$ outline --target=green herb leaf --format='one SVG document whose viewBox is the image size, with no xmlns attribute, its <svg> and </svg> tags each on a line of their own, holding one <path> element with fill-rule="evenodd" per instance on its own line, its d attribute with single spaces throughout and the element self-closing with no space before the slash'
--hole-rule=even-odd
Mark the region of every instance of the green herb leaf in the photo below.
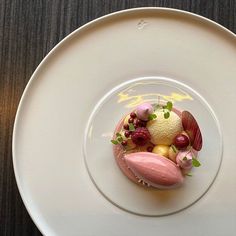
<svg viewBox="0 0 236 236">
<path fill-rule="evenodd" d="M 187 173 L 186 176 L 192 177 L 193 175 L 191 173 Z"/>
<path fill-rule="evenodd" d="M 122 135 L 120 133 L 116 133 L 116 137 L 121 137 Z"/>
<path fill-rule="evenodd" d="M 172 102 L 168 101 L 166 106 L 166 110 L 167 108 L 170 112 L 172 110 L 173 106 Z"/>
<path fill-rule="evenodd" d="M 171 147 L 174 153 L 177 153 L 178 150 L 177 149 L 175 146 L 176 145 L 171 145 Z"/>
<path fill-rule="evenodd" d="M 164 114 L 164 118 L 167 119 L 170 117 L 170 113 L 169 112 L 165 112 Z"/>
<path fill-rule="evenodd" d="M 148 119 L 149 120 L 153 120 L 157 118 L 157 116 L 154 112 L 153 114 L 149 114 Z"/>
<path fill-rule="evenodd" d="M 186 156 L 182 159 L 185 161 L 187 161 L 188 160 Z"/>
<path fill-rule="evenodd" d="M 199 167 L 201 165 L 199 161 L 195 158 L 192 158 L 192 165 L 195 167 Z"/>
<path fill-rule="evenodd" d="M 122 142 L 123 141 L 123 137 L 121 136 L 120 136 L 117 138 L 118 142 Z"/>
<path fill-rule="evenodd" d="M 130 123 L 129 126 L 129 131 L 135 131 L 135 129 L 134 124 Z"/>
<path fill-rule="evenodd" d="M 111 140 L 111 142 L 115 145 L 119 144 L 118 143 L 118 141 L 116 140 Z"/>
</svg>

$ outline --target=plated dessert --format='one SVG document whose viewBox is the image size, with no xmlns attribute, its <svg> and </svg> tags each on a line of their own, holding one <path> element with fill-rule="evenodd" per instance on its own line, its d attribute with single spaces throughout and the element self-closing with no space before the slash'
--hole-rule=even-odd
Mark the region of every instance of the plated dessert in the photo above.
<svg viewBox="0 0 236 236">
<path fill-rule="evenodd" d="M 131 113 L 126 115 L 120 120 L 115 129 L 114 135 L 112 140 L 114 156 L 118 165 L 122 171 L 129 179 L 138 184 L 148 187 L 152 187 L 160 189 L 167 189 L 179 187 L 183 184 L 186 176 L 191 176 L 191 169 L 194 167 L 199 167 L 200 163 L 198 159 L 198 153 L 202 147 L 202 137 L 200 129 L 193 115 L 188 111 L 181 111 L 174 106 L 169 100 L 166 104 L 158 103 L 154 104 L 148 103 L 144 103 L 136 107 Z"/>
</svg>

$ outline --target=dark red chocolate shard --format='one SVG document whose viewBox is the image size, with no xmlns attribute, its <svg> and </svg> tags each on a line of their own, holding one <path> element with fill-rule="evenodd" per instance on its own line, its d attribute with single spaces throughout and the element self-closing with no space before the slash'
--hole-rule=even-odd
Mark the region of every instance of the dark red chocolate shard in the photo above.
<svg viewBox="0 0 236 236">
<path fill-rule="evenodd" d="M 184 129 L 187 133 L 189 136 L 192 146 L 195 150 L 200 151 L 202 147 L 202 137 L 201 132 L 196 120 L 195 119 L 191 113 L 187 111 L 183 111 L 182 114 L 182 124 Z"/>
</svg>

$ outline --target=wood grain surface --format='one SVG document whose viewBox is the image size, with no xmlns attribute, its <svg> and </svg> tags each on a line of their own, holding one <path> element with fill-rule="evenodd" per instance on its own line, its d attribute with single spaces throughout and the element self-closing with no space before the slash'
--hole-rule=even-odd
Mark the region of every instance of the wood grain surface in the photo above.
<svg viewBox="0 0 236 236">
<path fill-rule="evenodd" d="M 12 161 L 12 152 L 11 150 L 13 125 L 17 107 L 23 91 L 31 75 L 45 55 L 61 40 L 72 31 L 89 21 L 112 12 L 128 8 L 150 6 L 157 6 L 177 8 L 196 13 L 209 18 L 221 24 L 236 33 L 236 0 L 162 0 L 158 1 L 152 0 L 109 0 L 39 0 L 0 0 L 0 236 L 11 235 L 24 236 L 41 235 L 41 234 L 30 218 L 23 204 L 17 188 L 14 176 Z"/>
</svg>

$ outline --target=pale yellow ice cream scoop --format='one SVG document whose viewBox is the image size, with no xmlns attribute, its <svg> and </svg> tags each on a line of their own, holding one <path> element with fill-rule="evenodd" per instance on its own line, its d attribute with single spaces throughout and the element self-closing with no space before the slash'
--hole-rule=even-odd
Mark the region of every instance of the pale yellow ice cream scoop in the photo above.
<svg viewBox="0 0 236 236">
<path fill-rule="evenodd" d="M 175 136 L 181 133 L 183 129 L 181 119 L 175 112 L 171 111 L 170 114 L 169 118 L 164 118 L 164 114 L 163 110 L 159 110 L 154 113 L 158 116 L 155 120 L 148 121 L 146 126 L 149 131 L 151 135 L 151 142 L 156 145 L 160 144 L 165 145 L 171 145 Z"/>
</svg>

